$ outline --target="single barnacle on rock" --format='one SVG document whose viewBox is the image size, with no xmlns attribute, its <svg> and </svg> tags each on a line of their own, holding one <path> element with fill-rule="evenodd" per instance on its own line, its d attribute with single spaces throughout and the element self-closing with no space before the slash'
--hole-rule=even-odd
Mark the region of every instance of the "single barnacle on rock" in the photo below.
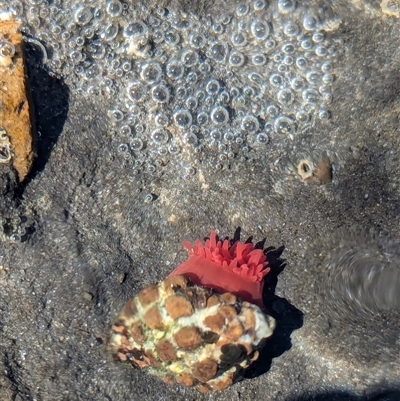
<svg viewBox="0 0 400 401">
<path fill-rule="evenodd" d="M 144 288 L 137 296 L 127 302 L 113 326 L 109 346 L 115 361 L 127 361 L 137 368 L 148 368 L 149 373 L 159 377 L 167 383 L 178 383 L 187 387 L 194 387 L 203 392 L 215 390 L 223 390 L 238 380 L 240 372 L 249 367 L 257 358 L 265 339 L 271 336 L 275 327 L 275 319 L 262 312 L 262 298 L 263 278 L 270 270 L 263 250 L 254 248 L 252 243 L 243 244 L 238 241 L 231 245 L 228 240 L 218 241 L 214 231 L 204 245 L 198 239 L 195 244 L 183 243 L 189 252 L 189 259 L 179 266 L 161 283 Z"/>
</svg>

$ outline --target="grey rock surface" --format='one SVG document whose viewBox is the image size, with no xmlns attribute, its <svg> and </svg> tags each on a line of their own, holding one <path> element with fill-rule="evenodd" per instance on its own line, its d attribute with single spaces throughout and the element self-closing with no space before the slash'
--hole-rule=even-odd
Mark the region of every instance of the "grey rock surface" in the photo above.
<svg viewBox="0 0 400 401">
<path fill-rule="evenodd" d="M 37 128 L 37 159 L 29 180 L 18 186 L 14 173 L 5 170 L 1 177 L 0 318 L 0 400 L 105 400 L 258 400 L 296 401 L 317 400 L 383 401 L 400 399 L 399 272 L 400 253 L 399 220 L 399 109 L 400 57 L 399 52 L 400 20 L 383 14 L 377 1 L 306 1 L 300 6 L 325 12 L 341 22 L 335 33 L 345 50 L 335 66 L 335 81 L 332 85 L 331 118 L 327 121 L 315 120 L 308 130 L 291 140 L 270 137 L 271 153 L 250 149 L 247 157 L 237 157 L 216 169 L 211 150 L 188 153 L 195 171 L 189 176 L 172 161 L 154 179 L 143 173 L 136 174 L 118 153 L 108 110 L 115 104 L 113 96 L 93 97 L 76 89 L 76 76 L 68 77 L 62 68 L 54 75 L 48 66 L 43 66 L 40 48 L 31 42 L 27 47 L 27 60 Z M 141 371 L 112 363 L 106 356 L 105 347 L 112 320 L 126 301 L 146 285 L 160 281 L 187 256 L 180 241 L 206 237 L 215 228 L 221 236 L 232 236 L 239 226 L 242 239 L 266 240 L 266 245 L 276 248 L 269 258 L 282 258 L 286 263 L 267 279 L 266 303 L 279 324 L 275 336 L 269 341 L 261 359 L 244 380 L 222 392 L 203 396 L 192 390 L 167 385 Z M 302 159 L 314 164 L 326 156 L 332 161 L 332 182 L 314 186 L 299 178 L 296 167 Z M 167 5 L 201 14 L 226 12 L 227 3 L 219 2 L 176 2 Z M 23 19 L 34 2 L 24 1 Z M 35 34 L 47 29 L 38 27 Z M 233 11 L 237 4 L 229 3 Z"/>
</svg>

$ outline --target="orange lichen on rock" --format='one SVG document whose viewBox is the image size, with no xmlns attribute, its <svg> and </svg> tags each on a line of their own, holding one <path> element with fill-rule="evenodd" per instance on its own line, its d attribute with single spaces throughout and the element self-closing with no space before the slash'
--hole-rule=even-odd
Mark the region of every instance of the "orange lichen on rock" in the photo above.
<svg viewBox="0 0 400 401">
<path fill-rule="evenodd" d="M 0 20 L 0 97 L 1 101 L 0 110 L 0 163 L 7 163 L 12 162 L 14 167 L 18 174 L 20 182 L 24 180 L 31 168 L 33 157 L 33 149 L 32 130 L 29 104 L 26 87 L 24 57 L 22 36 L 20 32 L 20 23 L 11 19 L 9 20 Z"/>
</svg>

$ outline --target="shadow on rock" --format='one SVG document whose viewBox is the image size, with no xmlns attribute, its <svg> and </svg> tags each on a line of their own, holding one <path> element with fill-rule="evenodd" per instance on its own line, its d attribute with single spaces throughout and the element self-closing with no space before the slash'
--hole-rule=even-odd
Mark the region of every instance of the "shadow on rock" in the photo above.
<svg viewBox="0 0 400 401">
<path fill-rule="evenodd" d="M 33 131 L 36 156 L 34 160 L 32 169 L 29 174 L 25 183 L 29 183 L 35 176 L 43 170 L 58 139 L 62 132 L 68 114 L 69 104 L 69 90 L 62 80 L 49 73 L 43 65 L 43 54 L 41 48 L 29 42 L 25 44 L 26 65 L 30 92 L 32 108 Z"/>
<path fill-rule="evenodd" d="M 265 278 L 264 287 L 263 298 L 268 314 L 275 318 L 276 322 L 276 328 L 272 336 L 261 350 L 258 360 L 245 371 L 244 378 L 253 378 L 261 375 L 267 372 L 270 368 L 272 363 L 272 359 L 278 357 L 290 349 L 292 345 L 290 336 L 293 331 L 303 326 L 303 313 L 286 300 L 275 295 L 275 291 L 278 279 L 278 275 L 283 271 L 286 265 L 281 256 L 284 250 L 283 246 L 277 249 L 272 247 L 265 250 L 271 270 Z M 258 247 L 266 241 L 263 241 L 255 246 Z"/>
<path fill-rule="evenodd" d="M 400 400 L 400 390 L 394 389 L 389 389 L 382 391 L 374 392 L 369 395 L 365 396 L 358 396 L 351 392 L 340 391 L 324 392 L 312 394 L 303 395 L 299 397 L 294 397 L 287 400 L 288 401 L 396 401 Z"/>
</svg>

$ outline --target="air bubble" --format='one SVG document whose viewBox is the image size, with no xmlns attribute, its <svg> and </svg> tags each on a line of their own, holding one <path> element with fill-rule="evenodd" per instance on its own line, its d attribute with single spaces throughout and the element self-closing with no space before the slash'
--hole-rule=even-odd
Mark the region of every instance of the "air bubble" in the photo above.
<svg viewBox="0 0 400 401">
<path fill-rule="evenodd" d="M 295 23 L 291 21 L 289 21 L 289 22 L 285 24 L 283 30 L 286 36 L 293 37 L 299 34 L 300 31 L 298 25 Z"/>
<path fill-rule="evenodd" d="M 124 116 L 123 112 L 121 110 L 115 109 L 114 110 L 110 110 L 108 113 L 109 117 L 115 122 L 119 122 L 123 120 Z"/>
<path fill-rule="evenodd" d="M 312 49 L 313 45 L 313 44 L 310 38 L 307 38 L 303 39 L 300 43 L 301 47 L 305 50 L 309 50 Z"/>
<path fill-rule="evenodd" d="M 269 138 L 267 134 L 263 133 L 259 133 L 257 136 L 257 139 L 258 143 L 263 144 L 267 144 L 269 142 Z"/>
<path fill-rule="evenodd" d="M 260 86 L 262 86 L 264 81 L 263 76 L 255 72 L 250 72 L 248 75 L 249 80 L 256 84 Z"/>
<path fill-rule="evenodd" d="M 118 24 L 110 23 L 108 24 L 107 24 L 102 33 L 101 36 L 104 40 L 109 42 L 116 38 L 117 35 L 119 30 Z"/>
<path fill-rule="evenodd" d="M 147 34 L 147 27 L 142 21 L 136 20 L 124 26 L 123 31 L 123 36 L 129 39 L 132 38 L 136 37 L 136 38 L 144 35 Z"/>
<path fill-rule="evenodd" d="M 229 114 L 227 110 L 224 107 L 220 106 L 215 106 L 211 112 L 211 119 L 214 124 L 221 125 L 226 124 L 229 120 Z"/>
<path fill-rule="evenodd" d="M 293 44 L 291 43 L 286 43 L 282 45 L 282 50 L 285 54 L 289 54 L 289 55 L 294 53 L 295 52 L 295 48 Z"/>
<path fill-rule="evenodd" d="M 320 109 L 318 112 L 318 117 L 322 120 L 328 120 L 330 117 L 330 112 L 328 110 L 324 109 Z"/>
<path fill-rule="evenodd" d="M 163 127 L 167 125 L 169 121 L 169 119 L 167 115 L 163 113 L 158 113 L 155 117 L 155 122 L 157 126 L 159 126 Z"/>
<path fill-rule="evenodd" d="M 318 31 L 313 34 L 312 39 L 315 43 L 319 43 L 323 42 L 325 38 L 325 34 L 321 31 Z"/>
<path fill-rule="evenodd" d="M 331 72 L 333 68 L 332 63 L 328 62 L 326 62 L 321 65 L 321 71 L 325 73 Z"/>
<path fill-rule="evenodd" d="M 139 138 L 133 138 L 130 142 L 129 144 L 132 150 L 135 151 L 140 151 L 143 147 L 143 141 Z"/>
<path fill-rule="evenodd" d="M 108 14 L 112 17 L 116 17 L 120 15 L 121 14 L 123 10 L 122 3 L 118 0 L 109 0 L 106 5 L 106 10 Z"/>
<path fill-rule="evenodd" d="M 180 38 L 178 33 L 173 31 L 167 31 L 165 35 L 165 41 L 168 45 L 172 47 L 177 45 L 179 42 Z"/>
<path fill-rule="evenodd" d="M 274 118 L 278 116 L 279 114 L 279 107 L 278 107 L 275 105 L 269 105 L 266 109 L 267 114 L 272 118 Z"/>
<path fill-rule="evenodd" d="M 126 91 L 129 99 L 134 102 L 138 102 L 138 101 L 142 100 L 145 94 L 145 89 L 143 85 L 139 82 L 135 81 L 137 82 L 132 82 L 127 85 Z"/>
<path fill-rule="evenodd" d="M 196 97 L 200 102 L 204 100 L 206 96 L 205 92 L 202 90 L 197 90 L 195 94 Z"/>
<path fill-rule="evenodd" d="M 285 14 L 290 13 L 294 11 L 296 7 L 296 1 L 294 0 L 278 0 L 278 8 L 281 13 Z"/>
<path fill-rule="evenodd" d="M 328 53 L 328 51 L 326 47 L 321 45 L 320 45 L 315 48 L 315 52 L 317 56 L 322 57 L 326 56 Z"/>
<path fill-rule="evenodd" d="M 209 63 L 208 62 L 204 62 L 200 64 L 198 68 L 199 68 L 199 70 L 202 74 L 206 74 L 210 73 L 211 69 L 211 67 Z"/>
<path fill-rule="evenodd" d="M 234 32 L 230 37 L 232 45 L 236 47 L 242 47 L 246 45 L 247 44 L 247 40 L 243 32 Z"/>
<path fill-rule="evenodd" d="M 153 83 L 159 80 L 161 76 L 162 72 L 161 66 L 157 63 L 147 63 L 143 65 L 141 70 L 140 75 L 142 79 L 143 80 L 148 83 Z"/>
<path fill-rule="evenodd" d="M 124 61 L 122 64 L 122 70 L 125 72 L 127 72 L 131 70 L 131 63 L 128 61 Z"/>
<path fill-rule="evenodd" d="M 199 56 L 198 53 L 191 49 L 184 49 L 181 55 L 181 60 L 184 66 L 185 65 L 187 67 L 192 67 L 198 64 L 199 60 Z"/>
<path fill-rule="evenodd" d="M 320 98 L 319 94 L 316 90 L 312 89 L 307 89 L 302 92 L 302 94 L 303 100 L 308 103 L 316 103 L 318 102 Z"/>
<path fill-rule="evenodd" d="M 230 100 L 230 98 L 229 93 L 226 91 L 222 91 L 224 92 L 221 92 L 219 96 L 218 101 L 223 104 L 228 104 Z"/>
<path fill-rule="evenodd" d="M 277 95 L 278 102 L 283 105 L 286 106 L 290 105 L 292 104 L 294 100 L 294 96 L 293 92 L 289 89 L 285 89 L 287 88 L 280 90 Z"/>
<path fill-rule="evenodd" d="M 237 51 L 232 51 L 229 56 L 228 63 L 233 67 L 241 67 L 243 66 L 245 62 L 245 58 L 243 54 Z"/>
<path fill-rule="evenodd" d="M 167 131 L 161 128 L 157 128 L 151 132 L 151 137 L 153 141 L 160 144 L 164 144 L 168 142 L 169 136 Z"/>
<path fill-rule="evenodd" d="M 230 143 L 228 142 L 233 142 L 234 138 L 234 134 L 231 131 L 227 131 L 224 135 L 224 141 Z"/>
<path fill-rule="evenodd" d="M 274 122 L 274 129 L 277 134 L 282 135 L 289 135 L 287 136 L 293 135 L 294 131 L 294 124 L 292 119 L 286 116 L 282 115 L 282 116 L 277 117 Z"/>
<path fill-rule="evenodd" d="M 180 99 L 184 99 L 186 97 L 187 93 L 187 91 L 185 87 L 183 86 L 178 86 L 175 91 L 176 98 Z"/>
<path fill-rule="evenodd" d="M 12 233 L 9 237 L 10 240 L 16 242 L 20 242 L 21 240 L 21 236 L 17 233 Z"/>
<path fill-rule="evenodd" d="M 296 58 L 296 65 L 299 69 L 303 70 L 307 68 L 308 64 L 307 60 L 304 57 L 300 56 Z"/>
<path fill-rule="evenodd" d="M 196 135 L 190 132 L 188 132 L 183 135 L 183 139 L 184 143 L 188 144 L 189 145 L 194 146 L 197 144 L 198 140 Z"/>
<path fill-rule="evenodd" d="M 256 92 L 254 88 L 248 85 L 246 85 L 243 89 L 243 93 L 246 97 L 251 98 L 255 96 L 255 92 Z"/>
<path fill-rule="evenodd" d="M 93 15 L 90 7 L 83 5 L 77 8 L 74 14 L 74 20 L 78 25 L 82 26 L 86 25 L 90 22 L 93 17 Z"/>
<path fill-rule="evenodd" d="M 330 73 L 327 73 L 323 75 L 322 80 L 325 84 L 329 84 L 333 83 L 334 79 L 334 75 Z"/>
<path fill-rule="evenodd" d="M 313 85 L 317 85 L 320 77 L 320 74 L 318 72 L 314 71 L 310 71 L 306 74 L 306 78 L 309 83 Z"/>
<path fill-rule="evenodd" d="M 175 124 L 181 128 L 189 127 L 192 123 L 192 116 L 190 112 L 188 110 L 184 109 L 180 109 L 174 114 L 174 118 Z"/>
<path fill-rule="evenodd" d="M 87 88 L 87 93 L 91 96 L 98 96 L 100 95 L 100 91 L 98 87 L 93 85 L 89 85 Z"/>
<path fill-rule="evenodd" d="M 265 55 L 260 53 L 257 53 L 252 55 L 252 63 L 255 65 L 259 66 L 264 65 L 267 61 L 267 59 Z"/>
<path fill-rule="evenodd" d="M 202 126 L 206 125 L 208 123 L 209 119 L 208 114 L 204 112 L 200 112 L 197 116 L 197 123 Z"/>
<path fill-rule="evenodd" d="M 214 79 L 210 79 L 212 80 L 209 80 L 206 86 L 206 90 L 209 95 L 214 95 L 218 93 L 220 89 L 220 85 L 218 81 Z"/>
<path fill-rule="evenodd" d="M 290 81 L 292 89 L 296 91 L 301 91 L 305 88 L 306 84 L 305 80 L 303 78 L 299 77 L 295 77 Z"/>
<path fill-rule="evenodd" d="M 221 41 L 217 41 L 217 42 L 212 43 L 209 48 L 209 52 L 208 53 L 209 57 L 216 61 L 216 62 L 221 63 L 225 60 L 228 50 L 226 43 L 225 43 Z"/>
<path fill-rule="evenodd" d="M 165 36 L 164 32 L 160 29 L 155 29 L 153 32 L 152 36 L 154 43 L 158 44 L 163 42 L 165 38 Z"/>
<path fill-rule="evenodd" d="M 270 28 L 267 22 L 263 20 L 259 19 L 255 19 L 251 24 L 250 28 L 253 35 L 257 40 L 264 40 L 269 36 L 270 32 Z"/>
<path fill-rule="evenodd" d="M 241 129 L 249 133 L 253 133 L 259 130 L 259 123 L 256 117 L 249 115 L 248 115 L 244 117 L 241 122 Z"/>
<path fill-rule="evenodd" d="M 75 42 L 78 47 L 80 47 L 84 45 L 85 40 L 82 36 L 78 36 L 77 38 L 76 36 Z"/>
<path fill-rule="evenodd" d="M 186 103 L 186 107 L 190 110 L 194 110 L 196 109 L 198 105 L 198 101 L 196 97 L 194 96 L 189 96 L 186 100 L 185 105 Z"/>
<path fill-rule="evenodd" d="M 117 149 L 118 153 L 124 154 L 128 152 L 129 150 L 129 148 L 127 144 L 123 143 L 119 144 Z"/>
<path fill-rule="evenodd" d="M 194 71 L 190 71 L 187 76 L 186 81 L 188 84 L 195 84 L 198 80 L 198 74 Z"/>
<path fill-rule="evenodd" d="M 274 73 L 272 75 L 271 73 L 269 80 L 270 84 L 276 87 L 277 87 L 281 86 L 283 82 L 283 78 L 280 74 Z"/>
<path fill-rule="evenodd" d="M 253 4 L 253 7 L 255 11 L 259 11 L 263 10 L 266 6 L 266 1 L 264 0 L 255 0 Z"/>
<path fill-rule="evenodd" d="M 171 60 L 170 60 L 166 67 L 166 73 L 168 77 L 174 80 L 178 80 L 182 78 L 184 74 L 184 68 L 183 64 L 180 61 L 173 59 Z"/>
<path fill-rule="evenodd" d="M 274 129 L 273 124 L 270 122 L 266 122 L 264 127 L 264 131 L 265 131 L 267 135 L 272 133 Z"/>
<path fill-rule="evenodd" d="M 193 124 L 194 125 L 191 125 L 189 129 L 190 131 L 191 132 L 197 134 L 199 132 L 199 128 L 198 126 Z"/>
<path fill-rule="evenodd" d="M 294 58 L 291 56 L 285 56 L 283 59 L 283 63 L 286 65 L 293 65 L 294 61 Z"/>
<path fill-rule="evenodd" d="M 312 31 L 316 29 L 318 25 L 318 21 L 317 17 L 311 14 L 309 15 L 305 15 L 303 19 L 303 26 L 305 30 L 307 30 Z"/>
<path fill-rule="evenodd" d="M 302 124 L 304 124 L 308 122 L 309 120 L 309 115 L 306 111 L 302 110 L 298 110 L 300 111 L 297 111 L 295 116 L 297 121 Z"/>
<path fill-rule="evenodd" d="M 189 45 L 196 49 L 200 49 L 206 44 L 206 40 L 204 35 L 201 33 L 194 32 L 193 34 L 192 32 L 189 38 Z"/>
<path fill-rule="evenodd" d="M 158 103 L 167 103 L 169 99 L 170 95 L 169 89 L 168 89 L 166 85 L 160 84 L 155 86 L 151 89 L 151 93 L 152 99 Z"/>
<path fill-rule="evenodd" d="M 76 64 L 80 63 L 83 59 L 83 55 L 80 51 L 76 50 L 71 50 L 69 53 L 69 57 L 72 61 L 75 65 Z M 0 46 L 0 55 L 2 52 L 1 47 L 1 43 Z"/>
<path fill-rule="evenodd" d="M 271 50 L 275 49 L 276 45 L 276 41 L 273 39 L 271 38 L 267 40 L 266 39 L 265 46 L 267 50 Z"/>
<path fill-rule="evenodd" d="M 126 125 L 120 127 L 119 132 L 122 136 L 129 136 L 131 134 L 131 130 L 130 126 Z"/>
<path fill-rule="evenodd" d="M 98 65 L 97 64 L 93 64 L 95 65 L 92 65 L 85 69 L 85 75 L 88 80 L 96 78 L 99 74 L 100 76 L 101 71 Z"/>
<path fill-rule="evenodd" d="M 236 14 L 239 18 L 240 17 L 247 15 L 249 11 L 249 6 L 244 4 L 243 5 L 239 5 L 236 9 Z"/>
<path fill-rule="evenodd" d="M 219 129 L 215 129 L 210 132 L 210 137 L 213 141 L 218 142 L 222 140 L 222 134 Z"/>
<path fill-rule="evenodd" d="M 180 153 L 181 149 L 177 144 L 173 144 L 173 143 L 168 146 L 168 150 L 170 154 L 175 155 Z"/>
</svg>

